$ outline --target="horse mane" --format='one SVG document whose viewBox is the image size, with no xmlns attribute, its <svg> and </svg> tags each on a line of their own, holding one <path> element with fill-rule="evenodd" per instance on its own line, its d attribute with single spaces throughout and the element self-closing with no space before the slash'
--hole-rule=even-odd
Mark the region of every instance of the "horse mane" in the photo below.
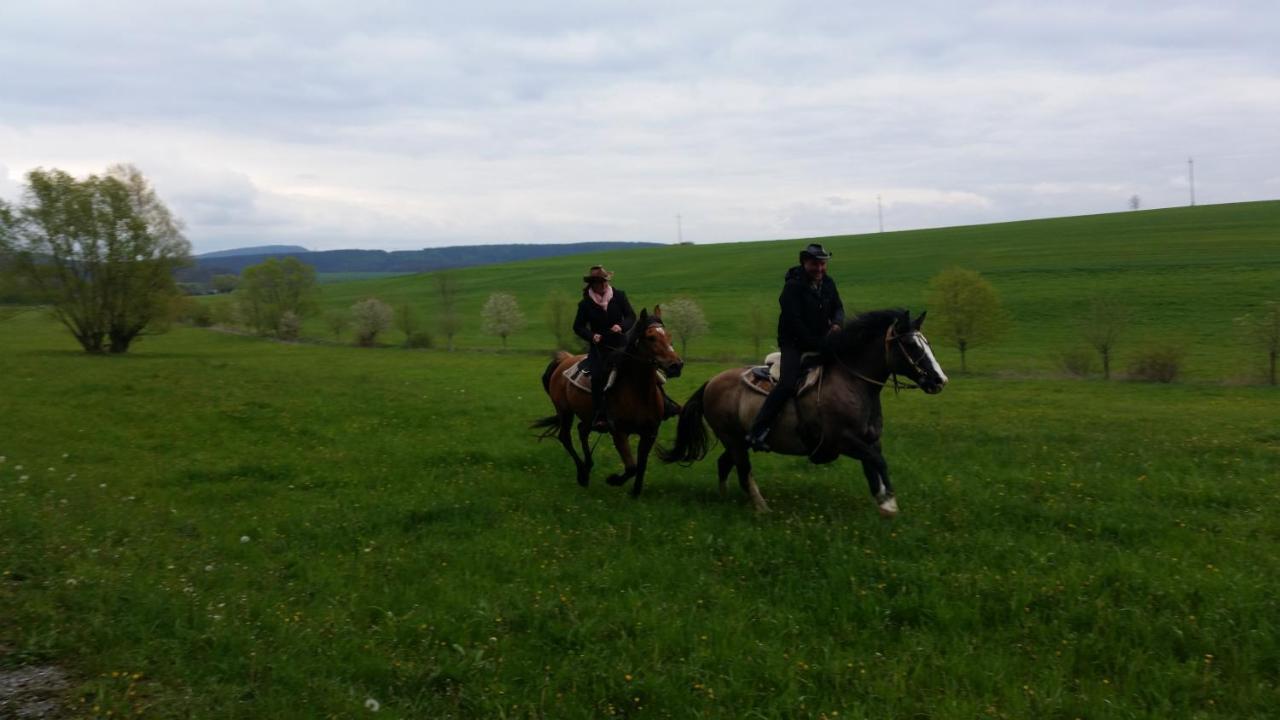
<svg viewBox="0 0 1280 720">
<path fill-rule="evenodd" d="M 847 354 L 873 341 L 883 340 L 890 326 L 902 319 L 907 311 L 901 308 L 888 308 L 864 312 L 847 320 L 838 336 L 832 339 L 833 348 L 839 355 Z"/>
</svg>

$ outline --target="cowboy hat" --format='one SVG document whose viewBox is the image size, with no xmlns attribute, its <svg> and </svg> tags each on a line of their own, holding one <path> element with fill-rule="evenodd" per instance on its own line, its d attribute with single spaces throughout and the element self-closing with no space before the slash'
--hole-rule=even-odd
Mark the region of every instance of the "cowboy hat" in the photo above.
<svg viewBox="0 0 1280 720">
<path fill-rule="evenodd" d="M 806 259 L 823 260 L 829 260 L 833 255 L 824 249 L 822 245 L 817 243 L 810 243 L 807 247 L 800 251 L 800 257 L 801 261 Z"/>
<path fill-rule="evenodd" d="M 607 270 L 601 265 L 593 265 L 590 269 L 587 275 L 583 277 L 583 281 L 589 283 L 596 280 L 605 281 L 609 281 L 612 277 L 614 273 Z"/>
</svg>

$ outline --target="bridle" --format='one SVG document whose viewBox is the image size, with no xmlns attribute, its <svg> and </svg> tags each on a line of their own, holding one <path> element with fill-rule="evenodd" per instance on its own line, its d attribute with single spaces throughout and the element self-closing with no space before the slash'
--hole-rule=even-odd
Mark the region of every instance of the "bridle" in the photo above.
<svg viewBox="0 0 1280 720">
<path fill-rule="evenodd" d="M 886 332 L 885 339 L 885 357 L 886 367 L 893 368 L 892 350 L 895 345 L 919 377 L 925 377 L 925 371 L 919 364 L 918 359 L 911 356 L 903 342 L 903 338 L 923 335 L 916 329 L 904 335 L 895 333 L 896 323 L 890 325 Z M 888 387 L 891 383 L 896 394 L 904 389 L 919 389 L 919 385 L 899 380 L 897 373 L 890 370 L 889 380 L 883 381 L 878 381 L 868 377 L 852 367 L 836 354 L 836 361 L 847 371 L 856 377 L 864 381 L 880 387 Z"/>
<path fill-rule="evenodd" d="M 657 357 L 651 354 L 647 357 L 636 354 L 630 351 L 632 342 L 628 340 L 628 344 L 614 351 L 610 354 L 622 356 L 646 363 L 650 366 L 662 371 L 662 365 Z M 666 328 L 660 320 L 651 320 L 639 334 L 642 338 L 645 332 L 650 327 L 657 326 Z"/>
</svg>

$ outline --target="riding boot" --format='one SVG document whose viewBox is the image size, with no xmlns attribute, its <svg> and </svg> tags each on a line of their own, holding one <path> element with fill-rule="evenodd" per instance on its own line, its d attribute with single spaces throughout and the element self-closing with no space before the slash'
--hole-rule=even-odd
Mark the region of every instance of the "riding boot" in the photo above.
<svg viewBox="0 0 1280 720">
<path fill-rule="evenodd" d="M 682 407 L 666 394 L 665 388 L 661 390 L 664 401 L 664 411 L 662 419 L 665 420 L 679 415 L 682 411 Z"/>
<path fill-rule="evenodd" d="M 752 450 L 759 451 L 769 451 L 770 448 L 766 441 L 772 427 L 773 422 L 785 399 L 784 395 L 775 392 L 770 394 L 758 413 L 745 439 Z"/>
</svg>

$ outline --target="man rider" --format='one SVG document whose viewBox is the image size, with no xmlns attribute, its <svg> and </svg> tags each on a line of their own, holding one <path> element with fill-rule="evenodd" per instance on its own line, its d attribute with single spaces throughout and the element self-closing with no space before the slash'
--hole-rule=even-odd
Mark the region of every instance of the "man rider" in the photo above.
<svg viewBox="0 0 1280 720">
<path fill-rule="evenodd" d="M 812 243 L 800 252 L 800 265 L 790 268 L 785 275 L 784 287 L 779 297 L 780 315 L 778 326 L 778 345 L 781 352 L 779 380 L 762 405 L 746 438 L 753 450 L 769 450 L 766 440 L 774 420 L 784 405 L 794 394 L 798 382 L 802 354 L 823 351 L 825 337 L 840 330 L 844 321 L 844 310 L 835 282 L 826 274 L 827 263 L 831 256 L 820 244 Z"/>
</svg>

